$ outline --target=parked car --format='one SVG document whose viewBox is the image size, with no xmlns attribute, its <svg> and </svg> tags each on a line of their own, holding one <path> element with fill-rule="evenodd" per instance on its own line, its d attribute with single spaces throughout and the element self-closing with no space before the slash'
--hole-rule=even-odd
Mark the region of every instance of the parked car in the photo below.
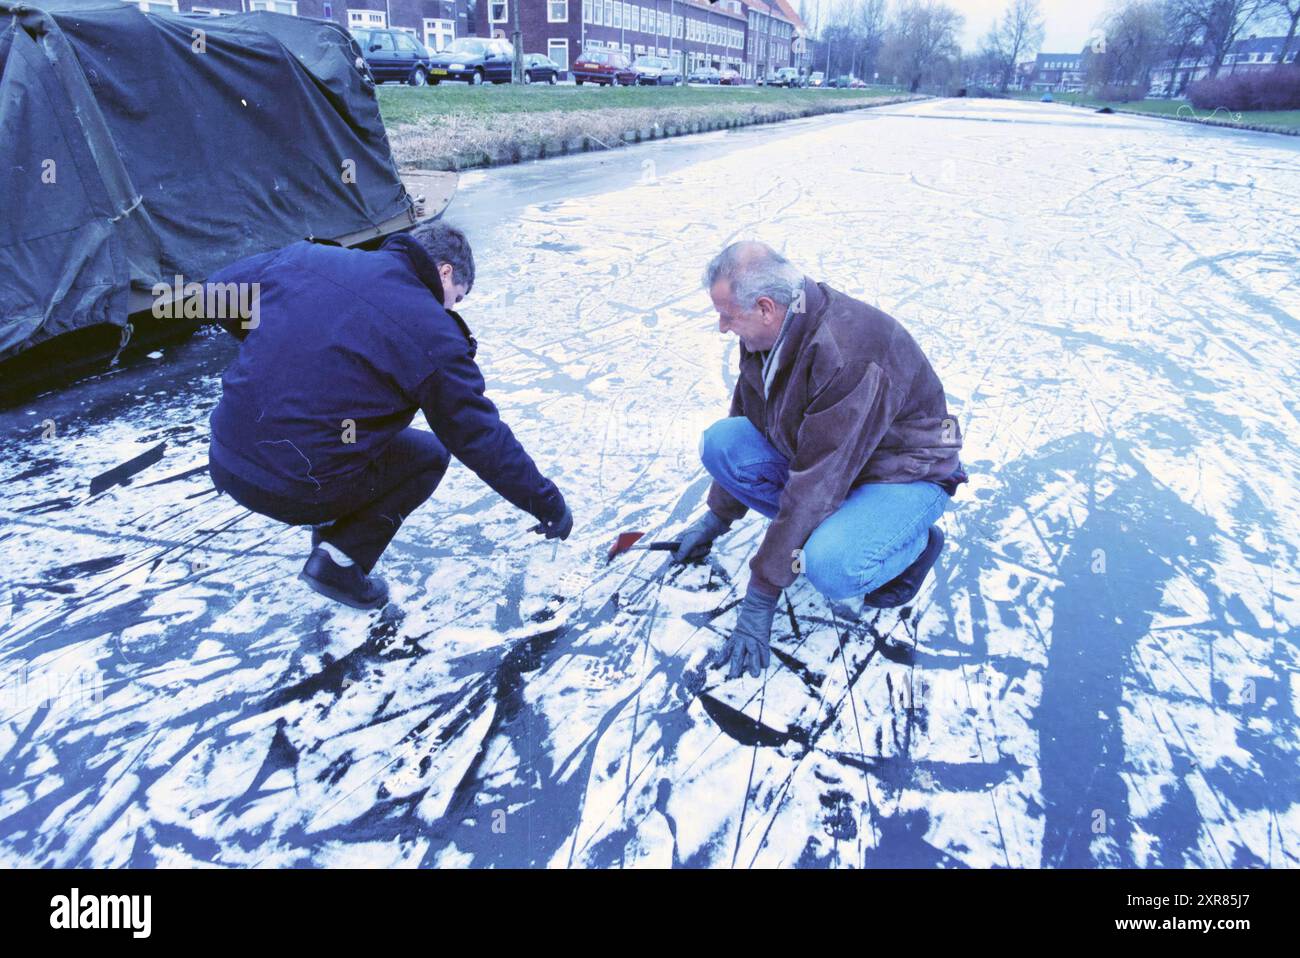
<svg viewBox="0 0 1300 958">
<path fill-rule="evenodd" d="M 743 82 L 739 72 L 730 68 L 725 68 L 720 71 L 720 84 L 725 85 L 739 85 Z"/>
<path fill-rule="evenodd" d="M 825 76 L 823 72 L 819 71 L 811 72 L 807 85 L 810 87 L 815 87 L 819 88 L 825 86 Z"/>
<path fill-rule="evenodd" d="M 683 81 L 682 75 L 668 58 L 650 55 L 643 55 L 636 58 L 632 65 L 632 69 L 637 73 L 637 85 L 680 85 Z"/>
<path fill-rule="evenodd" d="M 840 75 L 832 80 L 827 86 L 834 88 L 848 89 L 851 84 L 851 78 L 847 75 Z"/>
<path fill-rule="evenodd" d="M 553 85 L 556 83 L 560 69 L 557 63 L 546 55 L 534 53 L 525 55 L 523 59 L 523 78 L 525 84 L 538 83 L 545 83 Z"/>
<path fill-rule="evenodd" d="M 862 89 L 867 87 L 867 83 L 863 80 L 855 77 L 850 83 L 850 87 L 854 89 Z M 964 87 L 959 95 L 965 95 L 965 90 Z"/>
<path fill-rule="evenodd" d="M 453 40 L 430 60 L 429 71 L 429 82 L 435 83 L 445 80 L 460 80 L 477 86 L 483 82 L 502 83 L 512 82 L 514 49 L 506 40 L 471 37 L 463 37 Z"/>
<path fill-rule="evenodd" d="M 573 65 L 572 72 L 577 86 L 588 82 L 600 85 L 612 85 L 630 86 L 637 82 L 637 74 L 632 68 L 628 57 L 620 51 L 611 49 L 591 49 L 584 52 Z"/>
<path fill-rule="evenodd" d="M 690 72 L 689 79 L 689 83 L 719 84 L 721 81 L 720 71 L 711 67 L 700 67 Z"/>
<path fill-rule="evenodd" d="M 428 49 L 408 33 L 399 30 L 377 29 L 358 29 L 353 32 L 370 72 L 377 83 L 392 81 L 404 82 L 414 86 L 424 86 L 429 77 L 431 67 Z"/>
<path fill-rule="evenodd" d="M 767 85 L 787 87 L 799 87 L 803 85 L 803 80 L 798 69 L 793 67 L 784 67 L 779 69 L 769 77 Z"/>
</svg>

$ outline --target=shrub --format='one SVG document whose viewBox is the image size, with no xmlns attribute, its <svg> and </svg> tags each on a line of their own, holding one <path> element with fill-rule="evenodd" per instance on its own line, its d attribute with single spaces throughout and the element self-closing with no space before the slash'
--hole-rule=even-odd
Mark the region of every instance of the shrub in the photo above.
<svg viewBox="0 0 1300 958">
<path fill-rule="evenodd" d="M 1234 111 L 1240 111 L 1300 109 L 1300 69 L 1288 67 L 1279 69 L 1254 70 L 1225 75 L 1192 83 L 1188 89 L 1188 96 L 1192 104 L 1199 109 L 1213 110 L 1218 107 Z"/>
</svg>

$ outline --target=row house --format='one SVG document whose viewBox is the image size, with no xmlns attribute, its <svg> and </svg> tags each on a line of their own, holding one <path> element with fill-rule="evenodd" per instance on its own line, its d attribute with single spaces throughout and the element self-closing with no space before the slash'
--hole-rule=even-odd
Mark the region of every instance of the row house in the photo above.
<svg viewBox="0 0 1300 958">
<path fill-rule="evenodd" d="M 1300 40 L 1293 40 L 1291 49 L 1283 55 L 1286 38 L 1281 36 L 1271 37 L 1251 36 L 1234 42 L 1225 55 L 1218 76 L 1255 70 L 1271 69 L 1282 63 L 1295 64 Z M 1192 52 L 1175 63 L 1172 59 L 1161 63 L 1152 69 L 1150 90 L 1152 94 L 1182 96 L 1188 84 L 1204 79 L 1209 75 L 1213 58 L 1207 53 Z"/>
<path fill-rule="evenodd" d="M 805 31 L 802 22 L 786 0 L 743 0 L 747 13 L 747 36 L 742 77 L 747 80 L 770 76 L 783 67 L 800 66 L 807 73 L 806 47 L 801 41 Z"/>
<path fill-rule="evenodd" d="M 1030 75 L 1029 86 L 1031 90 L 1043 92 L 1079 92 L 1085 87 L 1085 53 L 1037 53 Z"/>
<path fill-rule="evenodd" d="M 470 35 L 473 31 L 473 4 L 467 0 L 130 0 L 146 12 L 169 12 L 216 16 L 241 12 L 265 11 L 334 21 L 348 29 L 371 28 L 390 28 L 404 31 L 434 49 L 440 49 L 457 36 Z"/>
<path fill-rule="evenodd" d="M 619 49 L 632 58 L 642 55 L 655 55 L 668 58 L 684 73 L 703 66 L 740 70 L 743 58 L 745 18 L 739 11 L 740 0 L 721 0 L 713 5 L 704 0 L 481 0 L 477 29 L 480 34 L 511 38 L 517 25 L 524 53 L 545 53 L 566 71 L 585 49 Z"/>
<path fill-rule="evenodd" d="M 565 72 L 586 48 L 618 48 L 631 57 L 650 53 L 671 59 L 684 74 L 703 66 L 735 70 L 746 79 L 769 75 L 784 66 L 806 66 L 808 57 L 803 45 L 806 28 L 787 0 L 578 0 L 128 0 L 148 12 L 176 12 L 218 16 L 236 12 L 261 10 L 336 21 L 348 29 L 387 28 L 405 31 L 437 51 L 457 36 L 512 37 L 518 29 L 524 53 L 548 54 Z"/>
</svg>

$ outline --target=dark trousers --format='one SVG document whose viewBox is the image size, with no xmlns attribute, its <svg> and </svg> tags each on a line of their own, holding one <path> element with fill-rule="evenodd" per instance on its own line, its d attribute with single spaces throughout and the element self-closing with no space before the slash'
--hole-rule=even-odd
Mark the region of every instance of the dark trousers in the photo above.
<svg viewBox="0 0 1300 958">
<path fill-rule="evenodd" d="M 313 531 L 313 546 L 323 541 L 335 547 L 369 574 L 407 516 L 432 495 L 448 467 L 450 456 L 443 444 L 431 433 L 406 428 L 356 477 L 340 489 L 327 488 L 299 496 L 287 496 L 263 490 L 236 476 L 217 463 L 210 461 L 210 472 L 214 486 L 250 510 L 287 524 L 324 526 Z"/>
</svg>

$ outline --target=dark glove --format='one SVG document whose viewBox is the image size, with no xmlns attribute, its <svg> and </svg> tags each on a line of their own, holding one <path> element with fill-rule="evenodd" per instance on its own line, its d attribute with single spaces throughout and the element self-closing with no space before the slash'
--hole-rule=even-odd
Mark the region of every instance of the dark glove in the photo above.
<svg viewBox="0 0 1300 958">
<path fill-rule="evenodd" d="M 759 677 L 760 671 L 766 669 L 770 660 L 770 633 L 779 596 L 769 596 L 756 590 L 752 582 L 740 607 L 735 626 L 730 637 L 713 661 L 714 666 L 729 664 L 728 679 L 736 679 L 747 669 L 752 677 Z"/>
<path fill-rule="evenodd" d="M 681 563 L 698 560 L 707 556 L 715 539 L 730 528 L 731 523 L 720 518 L 709 509 L 704 514 L 682 532 L 679 538 L 679 548 L 672 553 L 672 558 L 675 563 Z"/>
<path fill-rule="evenodd" d="M 563 514 L 553 521 L 542 521 L 530 528 L 530 531 L 543 535 L 548 539 L 555 539 L 566 540 L 572 531 L 573 523 L 573 517 L 568 506 L 564 503 Z"/>
</svg>

